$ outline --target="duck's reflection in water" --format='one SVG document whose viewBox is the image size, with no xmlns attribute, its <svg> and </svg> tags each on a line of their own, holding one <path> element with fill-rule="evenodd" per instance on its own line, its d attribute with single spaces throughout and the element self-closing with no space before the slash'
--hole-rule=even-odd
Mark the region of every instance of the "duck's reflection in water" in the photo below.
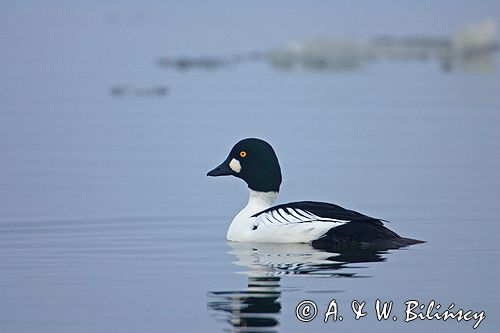
<svg viewBox="0 0 500 333">
<path fill-rule="evenodd" d="M 211 296 L 217 299 L 208 303 L 209 307 L 217 312 L 217 317 L 222 320 L 228 322 L 234 329 L 231 331 L 238 332 L 242 331 L 249 332 L 275 332 L 274 328 L 279 324 L 278 317 L 281 310 L 281 304 L 279 300 L 281 293 L 279 290 L 280 284 L 280 277 L 249 277 L 248 287 L 240 291 L 230 291 L 212 292 Z"/>
<path fill-rule="evenodd" d="M 360 277 L 357 273 L 345 272 L 343 268 L 352 267 L 347 265 L 354 263 L 373 262 L 386 260 L 383 256 L 387 252 L 382 249 L 354 249 L 334 250 L 314 248 L 307 244 L 276 244 L 254 243 L 237 243 L 229 242 L 230 249 L 229 253 L 238 259 L 233 263 L 246 268 L 242 273 L 248 275 L 248 283 L 245 289 L 234 291 L 213 291 L 208 294 L 211 300 L 207 303 L 209 310 L 213 312 L 215 319 L 227 322 L 232 326 L 225 331 L 234 332 L 277 332 L 281 307 L 280 299 L 282 290 L 280 283 L 282 277 L 300 275 L 323 277 Z"/>
</svg>

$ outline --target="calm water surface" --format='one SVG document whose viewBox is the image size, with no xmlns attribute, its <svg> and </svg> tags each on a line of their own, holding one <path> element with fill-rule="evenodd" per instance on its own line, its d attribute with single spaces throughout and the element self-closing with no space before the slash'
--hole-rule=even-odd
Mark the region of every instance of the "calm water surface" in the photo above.
<svg viewBox="0 0 500 333">
<path fill-rule="evenodd" d="M 134 47 L 133 40 L 144 46 L 143 33 L 154 31 L 155 22 L 130 24 L 128 14 L 96 10 L 77 15 L 67 8 L 58 14 L 48 9 L 44 12 L 24 10 L 16 21 L 1 13 L 4 24 L 14 33 L 0 35 L 7 48 L 0 53 L 0 244 L 0 332 L 184 332 L 257 331 L 261 332 L 410 331 L 471 332 L 474 321 L 404 321 L 405 300 L 437 301 L 444 310 L 453 302 L 455 308 L 487 313 L 477 332 L 494 332 L 499 323 L 498 280 L 500 193 L 500 110 L 500 74 L 442 73 L 435 63 L 378 64 L 355 72 L 281 72 L 257 63 L 214 71 L 173 72 L 155 67 L 151 62 L 165 51 L 158 35 L 150 48 Z M 307 245 L 237 244 L 225 241 L 225 232 L 232 218 L 246 203 L 248 193 L 243 183 L 232 178 L 210 179 L 204 174 L 220 162 L 238 139 L 253 136 L 265 138 L 273 144 L 281 161 L 284 177 L 280 202 L 305 199 L 329 201 L 392 221 L 388 227 L 405 236 L 426 240 L 425 244 L 398 250 L 336 253 L 314 249 Z M 168 96 L 112 96 L 109 92 L 114 85 L 138 87 L 169 86 Z M 303 299 L 316 302 L 320 314 L 308 324 L 295 318 L 295 308 Z M 374 312 L 375 300 L 394 301 L 393 314 L 399 318 L 378 322 Z M 323 323 L 323 316 L 331 300 L 336 299 L 343 321 Z M 356 321 L 350 307 L 352 300 L 366 301 L 367 316 Z M 62 32 L 55 18 L 62 19 L 69 28 Z M 49 20 L 42 30 L 28 24 Z M 17 43 L 30 35 L 32 44 Z M 92 49 L 95 31 L 102 33 Z"/>
</svg>

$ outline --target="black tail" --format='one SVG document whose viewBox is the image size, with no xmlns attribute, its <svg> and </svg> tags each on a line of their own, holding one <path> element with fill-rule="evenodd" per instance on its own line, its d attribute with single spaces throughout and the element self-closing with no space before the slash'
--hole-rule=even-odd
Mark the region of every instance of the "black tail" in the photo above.
<svg viewBox="0 0 500 333">
<path fill-rule="evenodd" d="M 333 228 L 320 238 L 312 242 L 313 247 L 333 249 L 338 248 L 360 248 L 387 249 L 395 249 L 419 243 L 424 243 L 424 241 L 402 237 L 384 226 L 367 222 L 350 222 L 338 227 Z"/>
<path fill-rule="evenodd" d="M 374 248 L 378 248 L 395 249 L 421 243 L 425 243 L 425 241 L 402 237 L 398 237 L 400 238 L 386 239 L 382 239 L 373 241 L 368 243 L 367 245 Z"/>
</svg>

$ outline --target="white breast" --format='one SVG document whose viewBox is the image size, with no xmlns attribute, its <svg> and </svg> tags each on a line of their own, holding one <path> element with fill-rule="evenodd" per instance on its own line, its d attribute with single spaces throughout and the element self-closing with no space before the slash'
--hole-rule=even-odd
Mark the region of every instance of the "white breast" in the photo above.
<svg viewBox="0 0 500 333">
<path fill-rule="evenodd" d="M 277 196 L 277 192 L 259 192 L 250 190 L 249 201 L 247 205 L 233 220 L 227 232 L 227 239 L 232 241 L 243 242 L 262 242 L 285 243 L 306 243 L 317 239 L 326 233 L 330 229 L 348 222 L 346 221 L 320 217 L 304 210 L 287 208 L 282 208 L 261 214 L 256 217 L 252 216 L 271 207 Z"/>
</svg>

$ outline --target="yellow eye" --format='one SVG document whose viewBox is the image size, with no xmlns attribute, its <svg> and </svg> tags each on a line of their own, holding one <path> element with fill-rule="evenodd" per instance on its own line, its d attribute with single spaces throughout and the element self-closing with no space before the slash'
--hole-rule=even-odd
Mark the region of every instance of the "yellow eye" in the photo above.
<svg viewBox="0 0 500 333">
<path fill-rule="evenodd" d="M 240 154 L 240 157 L 245 158 L 247 155 L 246 151 L 242 151 L 238 154 Z"/>
</svg>

